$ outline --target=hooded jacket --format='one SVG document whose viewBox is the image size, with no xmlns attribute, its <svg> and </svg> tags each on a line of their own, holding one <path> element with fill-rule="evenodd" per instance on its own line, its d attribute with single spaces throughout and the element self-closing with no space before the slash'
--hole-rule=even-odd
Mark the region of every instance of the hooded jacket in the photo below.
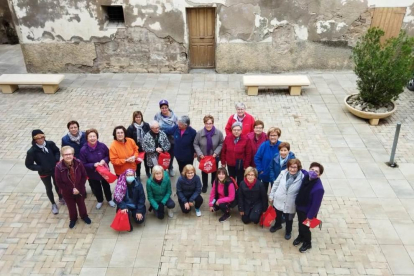
<svg viewBox="0 0 414 276">
<path fill-rule="evenodd" d="M 53 141 L 46 141 L 46 148 L 48 149 L 48 153 L 43 152 L 36 144 L 35 141 L 32 141 L 32 147 L 27 151 L 27 155 L 25 161 L 25 165 L 28 169 L 33 171 L 37 171 L 40 176 L 46 176 L 53 175 L 55 172 L 56 163 L 60 161 L 60 150 Z"/>
</svg>

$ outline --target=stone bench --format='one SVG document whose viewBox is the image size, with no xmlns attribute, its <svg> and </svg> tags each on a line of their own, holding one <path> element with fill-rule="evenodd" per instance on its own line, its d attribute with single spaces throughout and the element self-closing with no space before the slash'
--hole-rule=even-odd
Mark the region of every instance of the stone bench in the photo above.
<svg viewBox="0 0 414 276">
<path fill-rule="evenodd" d="M 43 87 L 44 93 L 51 94 L 55 93 L 59 88 L 60 82 L 64 79 L 64 75 L 56 74 L 4 74 L 0 76 L 0 87 L 3 93 L 12 93 L 18 89 L 18 85 L 42 85 Z"/>
<path fill-rule="evenodd" d="M 301 95 L 301 86 L 309 86 L 310 82 L 307 76 L 301 75 L 272 75 L 260 76 L 248 75 L 243 77 L 243 83 L 246 88 L 247 86 L 247 92 L 249 96 L 254 96 L 258 95 L 258 87 L 271 87 L 284 86 L 288 86 L 289 88 L 290 95 Z"/>
</svg>

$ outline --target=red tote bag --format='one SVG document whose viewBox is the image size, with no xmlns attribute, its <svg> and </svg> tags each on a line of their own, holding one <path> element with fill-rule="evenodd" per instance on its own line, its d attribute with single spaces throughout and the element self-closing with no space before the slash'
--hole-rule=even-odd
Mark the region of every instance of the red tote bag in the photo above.
<svg viewBox="0 0 414 276">
<path fill-rule="evenodd" d="M 217 171 L 216 160 L 213 156 L 205 156 L 204 158 L 200 160 L 199 167 L 200 170 L 206 173 L 211 173 Z"/>
<path fill-rule="evenodd" d="M 98 166 L 97 165 L 96 170 L 108 183 L 113 183 L 116 179 L 117 181 L 117 176 L 111 173 L 109 169 L 109 167 L 105 166 Z"/>
<path fill-rule="evenodd" d="M 276 212 L 273 206 L 269 206 L 265 213 L 263 213 L 260 219 L 260 225 L 266 227 L 270 227 L 272 223 L 276 218 Z"/>
<path fill-rule="evenodd" d="M 136 157 L 135 163 L 138 164 L 139 164 L 144 161 L 145 156 L 145 152 L 139 152 L 138 157 L 137 159 Z"/>
<path fill-rule="evenodd" d="M 169 167 L 171 160 L 170 154 L 167 152 L 163 152 L 159 154 L 158 161 L 158 165 L 162 166 L 165 169 L 163 170 L 167 170 Z"/>
<path fill-rule="evenodd" d="M 129 214 L 127 213 L 122 213 L 121 210 L 118 210 L 112 223 L 110 227 L 117 231 L 130 231 Z"/>
<path fill-rule="evenodd" d="M 307 218 L 304 222 L 303 220 L 303 225 L 305 225 L 311 228 L 315 228 L 315 227 L 319 226 L 320 230 L 322 227 L 322 221 L 316 218 L 314 218 L 310 220 L 308 219 Z"/>
</svg>

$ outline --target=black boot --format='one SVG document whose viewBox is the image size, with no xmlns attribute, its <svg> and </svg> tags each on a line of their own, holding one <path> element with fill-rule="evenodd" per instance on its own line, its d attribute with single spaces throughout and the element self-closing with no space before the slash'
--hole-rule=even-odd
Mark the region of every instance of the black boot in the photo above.
<svg viewBox="0 0 414 276">
<path fill-rule="evenodd" d="M 303 253 L 312 248 L 311 242 L 303 242 L 303 243 L 299 250 L 302 254 Z"/>
<path fill-rule="evenodd" d="M 300 245 L 303 241 L 302 240 L 299 236 L 293 241 L 293 245 L 296 246 Z"/>
<path fill-rule="evenodd" d="M 276 224 L 271 227 L 270 228 L 270 232 L 272 232 L 273 233 L 282 228 L 282 226 L 276 226 Z"/>
</svg>

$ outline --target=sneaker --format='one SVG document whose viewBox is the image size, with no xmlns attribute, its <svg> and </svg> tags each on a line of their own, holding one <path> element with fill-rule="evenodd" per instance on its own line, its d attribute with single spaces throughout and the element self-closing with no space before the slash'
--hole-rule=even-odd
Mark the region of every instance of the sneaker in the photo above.
<svg viewBox="0 0 414 276">
<path fill-rule="evenodd" d="M 270 232 L 274 233 L 275 232 L 280 229 L 282 229 L 282 226 L 278 226 L 274 225 L 271 227 L 270 228 Z"/>
<path fill-rule="evenodd" d="M 169 169 L 169 175 L 170 177 L 174 177 L 175 176 L 175 172 L 172 168 L 170 171 Z"/>
<path fill-rule="evenodd" d="M 207 191 L 207 186 L 203 186 L 202 189 L 202 193 L 206 193 Z"/>
<path fill-rule="evenodd" d="M 57 215 L 59 212 L 58 208 L 56 204 L 52 204 L 52 213 L 55 215 Z"/>
<path fill-rule="evenodd" d="M 96 206 L 96 209 L 100 209 L 101 208 L 103 203 L 102 202 L 98 202 Z"/>
<path fill-rule="evenodd" d="M 285 235 L 285 239 L 288 240 L 292 239 L 291 238 L 291 233 L 286 233 Z"/>
<path fill-rule="evenodd" d="M 231 219 L 231 215 L 229 214 L 225 214 L 219 218 L 219 222 L 223 222 L 229 219 L 230 217 Z"/>
<path fill-rule="evenodd" d="M 173 218 L 173 210 L 172 209 L 168 209 L 168 216 L 171 218 Z"/>
<path fill-rule="evenodd" d="M 60 197 L 59 202 L 61 205 L 66 205 L 66 203 L 64 199 L 62 197 L 61 199 Z"/>
<path fill-rule="evenodd" d="M 312 248 L 312 246 L 310 242 L 303 242 L 302 246 L 300 247 L 299 252 L 303 253 Z"/>
<path fill-rule="evenodd" d="M 111 207 L 115 208 L 116 207 L 116 203 L 112 200 L 111 199 L 108 203 Z"/>
<path fill-rule="evenodd" d="M 201 217 L 201 213 L 200 209 L 195 209 L 196 215 L 197 217 Z"/>
<path fill-rule="evenodd" d="M 88 216 L 82 219 L 86 224 L 91 224 L 91 220 Z"/>
<path fill-rule="evenodd" d="M 69 224 L 69 228 L 71 229 L 74 228 L 75 224 L 76 224 L 76 220 L 72 221 L 72 219 Z"/>
<path fill-rule="evenodd" d="M 301 238 L 299 237 L 298 237 L 293 241 L 293 245 L 296 246 L 297 246 L 303 242 Z"/>
</svg>

